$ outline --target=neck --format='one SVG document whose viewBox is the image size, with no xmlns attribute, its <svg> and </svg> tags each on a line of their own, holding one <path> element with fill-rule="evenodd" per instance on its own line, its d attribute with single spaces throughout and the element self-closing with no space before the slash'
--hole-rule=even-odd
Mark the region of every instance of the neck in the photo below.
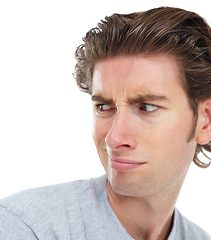
<svg viewBox="0 0 211 240">
<path fill-rule="evenodd" d="M 172 227 L 172 222 L 175 203 L 179 192 L 173 196 L 169 198 L 162 196 L 162 198 L 156 197 L 141 198 L 124 196 L 118 194 L 113 191 L 109 183 L 107 185 L 108 198 L 112 208 L 121 223 L 132 237 L 137 240 L 165 240 L 167 239 Z"/>
</svg>

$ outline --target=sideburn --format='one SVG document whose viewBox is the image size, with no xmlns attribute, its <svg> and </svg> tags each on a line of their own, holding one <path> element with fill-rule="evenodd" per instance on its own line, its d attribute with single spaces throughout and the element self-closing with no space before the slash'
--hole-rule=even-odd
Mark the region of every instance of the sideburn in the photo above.
<svg viewBox="0 0 211 240">
<path fill-rule="evenodd" d="M 196 131 L 196 130 L 198 119 L 198 104 L 194 101 L 189 100 L 189 104 L 191 108 L 191 109 L 193 112 L 193 122 L 191 130 L 189 135 L 187 143 L 188 141 L 188 143 L 194 138 Z"/>
</svg>

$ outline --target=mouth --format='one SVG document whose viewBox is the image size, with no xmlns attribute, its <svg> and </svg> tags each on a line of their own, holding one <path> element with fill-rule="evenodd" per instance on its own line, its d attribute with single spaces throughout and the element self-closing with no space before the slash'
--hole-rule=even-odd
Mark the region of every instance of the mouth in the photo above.
<svg viewBox="0 0 211 240">
<path fill-rule="evenodd" d="M 128 171 L 142 166 L 146 164 L 146 162 L 135 161 L 133 160 L 123 159 L 109 158 L 109 163 L 111 167 L 112 168 L 116 170 L 123 171 Z"/>
</svg>

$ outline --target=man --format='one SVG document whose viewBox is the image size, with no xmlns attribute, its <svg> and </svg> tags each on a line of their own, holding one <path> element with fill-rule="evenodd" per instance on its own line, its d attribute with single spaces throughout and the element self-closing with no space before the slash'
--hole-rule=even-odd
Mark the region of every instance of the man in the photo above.
<svg viewBox="0 0 211 240">
<path fill-rule="evenodd" d="M 76 81 L 81 89 L 91 95 L 94 111 L 94 126 L 93 135 L 99 156 L 106 172 L 106 176 L 95 179 L 30 190 L 0 201 L 0 239 L 44 239 L 76 239 L 97 239 L 176 240 L 180 239 L 195 240 L 206 240 L 211 239 L 209 235 L 193 223 L 183 217 L 175 207 L 176 200 L 192 160 L 200 167 L 209 167 L 198 158 L 198 153 L 205 150 L 211 152 L 210 142 L 211 138 L 211 32 L 210 28 L 201 17 L 194 13 L 174 8 L 159 8 L 144 12 L 125 15 L 115 14 L 108 17 L 87 33 L 83 43 L 76 51 L 77 64 L 75 74 Z"/>
</svg>

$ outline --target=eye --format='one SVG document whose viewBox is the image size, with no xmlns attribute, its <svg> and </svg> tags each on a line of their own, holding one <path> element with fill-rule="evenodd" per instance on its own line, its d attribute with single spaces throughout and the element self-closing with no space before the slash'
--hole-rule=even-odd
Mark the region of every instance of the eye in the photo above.
<svg viewBox="0 0 211 240">
<path fill-rule="evenodd" d="M 107 104 L 96 104 L 95 107 L 96 112 L 98 115 L 107 116 L 111 114 L 115 108 L 113 105 Z"/>
<path fill-rule="evenodd" d="M 151 104 L 143 103 L 139 109 L 142 111 L 147 112 L 153 112 L 157 110 L 158 108 L 159 110 L 159 107 L 155 105 Z"/>
<path fill-rule="evenodd" d="M 98 111 L 100 112 L 107 111 L 111 109 L 111 106 L 107 104 L 97 104 L 96 106 Z"/>
</svg>

